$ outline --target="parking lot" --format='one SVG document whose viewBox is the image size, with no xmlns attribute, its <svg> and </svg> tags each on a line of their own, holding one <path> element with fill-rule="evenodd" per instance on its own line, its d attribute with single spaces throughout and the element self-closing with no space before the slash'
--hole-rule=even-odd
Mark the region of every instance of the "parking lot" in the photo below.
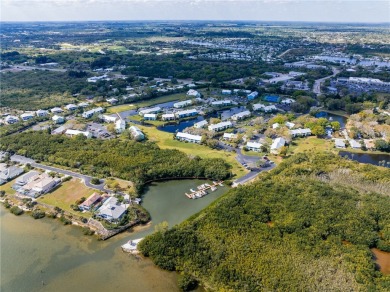
<svg viewBox="0 0 390 292">
<path fill-rule="evenodd" d="M 113 137 L 102 124 L 94 123 L 92 122 L 87 124 L 87 131 L 91 132 L 93 137 L 103 139 L 109 139 L 113 138 Z"/>
</svg>

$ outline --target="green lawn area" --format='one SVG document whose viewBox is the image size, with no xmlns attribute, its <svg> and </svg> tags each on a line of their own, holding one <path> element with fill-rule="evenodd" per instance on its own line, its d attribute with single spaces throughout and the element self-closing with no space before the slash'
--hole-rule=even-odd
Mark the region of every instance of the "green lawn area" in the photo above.
<svg viewBox="0 0 390 292">
<path fill-rule="evenodd" d="M 146 127 L 137 125 L 146 135 L 150 141 L 154 141 L 158 144 L 160 148 L 165 149 L 177 149 L 189 155 L 197 156 L 204 158 L 221 158 L 228 162 L 232 167 L 232 171 L 238 178 L 244 175 L 249 172 L 239 164 L 235 158 L 236 154 L 220 150 L 214 150 L 202 145 L 197 145 L 199 144 L 181 142 L 173 139 L 173 134 L 157 130 L 156 128 L 152 127 Z"/>
<path fill-rule="evenodd" d="M 124 111 L 138 108 L 151 106 L 156 104 L 168 102 L 178 100 L 182 100 L 189 99 L 189 97 L 184 93 L 178 93 L 174 94 L 163 96 L 148 100 L 143 101 L 135 102 L 131 104 L 126 104 L 109 107 L 106 109 L 106 113 L 116 113 Z"/>
<path fill-rule="evenodd" d="M 0 190 L 5 191 L 6 194 L 10 195 L 14 195 L 16 192 L 15 190 L 11 188 L 12 186 L 15 182 L 16 178 L 13 180 L 12 180 L 1 186 L 0 185 Z"/>
<path fill-rule="evenodd" d="M 82 197 L 86 198 L 96 191 L 92 189 L 85 186 L 80 180 L 74 178 L 71 180 L 63 183 L 60 187 L 56 188 L 53 192 L 46 194 L 39 198 L 38 201 L 50 205 L 55 206 L 79 216 L 89 217 L 92 215 L 89 213 L 85 213 L 77 212 L 73 211 L 70 207 L 71 204 L 75 204 L 76 201 Z"/>
<path fill-rule="evenodd" d="M 297 144 L 298 145 L 291 145 L 289 148 L 289 154 L 297 153 L 315 150 L 323 152 L 330 151 L 332 152 L 335 151 L 334 144 L 335 143 L 331 140 L 322 139 L 312 136 L 311 137 L 294 139 L 293 142 Z"/>
</svg>

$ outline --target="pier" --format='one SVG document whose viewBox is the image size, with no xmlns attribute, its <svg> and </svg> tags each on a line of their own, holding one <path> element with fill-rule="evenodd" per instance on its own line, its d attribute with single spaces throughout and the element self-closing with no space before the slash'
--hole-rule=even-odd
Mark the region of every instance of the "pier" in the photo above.
<svg viewBox="0 0 390 292">
<path fill-rule="evenodd" d="M 219 181 L 217 182 L 213 181 L 212 185 L 211 185 L 207 183 L 201 185 L 197 187 L 197 190 L 190 189 L 190 193 L 185 193 L 186 196 L 190 199 L 195 199 L 200 198 L 208 194 L 208 190 L 214 191 L 217 190 L 217 186 L 223 186 L 223 181 Z"/>
</svg>

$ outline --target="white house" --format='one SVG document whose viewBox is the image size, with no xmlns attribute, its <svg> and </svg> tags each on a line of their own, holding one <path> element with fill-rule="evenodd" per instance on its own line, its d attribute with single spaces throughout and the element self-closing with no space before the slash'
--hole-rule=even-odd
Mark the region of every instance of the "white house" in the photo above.
<svg viewBox="0 0 390 292">
<path fill-rule="evenodd" d="M 217 124 L 213 124 L 208 126 L 208 130 L 211 131 L 220 131 L 224 130 L 233 126 L 233 124 L 229 121 L 225 121 L 227 122 L 221 122 Z"/>
<path fill-rule="evenodd" d="M 97 193 L 94 193 L 88 197 L 84 202 L 79 205 L 79 209 L 83 210 L 84 211 L 89 211 L 101 201 L 102 197 Z"/>
<path fill-rule="evenodd" d="M 176 108 L 182 108 L 187 106 L 192 105 L 192 101 L 190 100 L 187 100 L 179 102 L 173 104 L 173 107 Z"/>
<path fill-rule="evenodd" d="M 70 129 L 68 129 L 65 131 L 65 135 L 72 137 L 75 136 L 79 135 L 83 135 L 88 138 L 91 138 L 92 137 L 92 133 L 88 131 L 82 131 Z"/>
<path fill-rule="evenodd" d="M 92 109 L 83 113 L 82 116 L 83 118 L 87 118 L 87 119 L 92 117 L 94 114 L 98 113 L 102 113 L 104 111 L 102 107 L 98 107 L 93 109 Z"/>
<path fill-rule="evenodd" d="M 224 89 L 220 92 L 224 95 L 231 95 L 232 94 L 232 90 L 228 90 Z"/>
<path fill-rule="evenodd" d="M 235 121 L 241 120 L 251 116 L 251 112 L 249 111 L 244 111 L 233 115 L 232 117 L 231 115 L 231 119 Z"/>
<path fill-rule="evenodd" d="M 275 139 L 274 139 L 270 149 L 270 152 L 274 154 L 278 154 L 278 153 L 280 149 L 280 148 L 284 146 L 286 142 L 284 138 L 280 137 L 279 137 Z"/>
<path fill-rule="evenodd" d="M 223 138 L 224 140 L 228 140 L 235 139 L 238 137 L 237 134 L 231 133 L 224 133 Z"/>
<path fill-rule="evenodd" d="M 201 97 L 201 94 L 197 91 L 193 89 L 189 89 L 191 90 L 188 90 L 187 95 L 190 96 L 199 97 L 197 98 Z"/>
<path fill-rule="evenodd" d="M 22 114 L 21 113 L 20 118 L 24 121 L 26 121 L 31 119 L 34 118 L 34 113 L 30 112 L 27 112 Z"/>
<path fill-rule="evenodd" d="M 352 139 L 350 140 L 349 141 L 350 146 L 354 149 L 359 149 L 361 148 L 361 144 L 355 140 Z"/>
<path fill-rule="evenodd" d="M 285 125 L 290 129 L 292 129 L 295 125 L 295 124 L 290 122 L 286 122 Z"/>
<path fill-rule="evenodd" d="M 280 102 L 283 104 L 291 104 L 295 102 L 295 100 L 288 98 L 286 99 L 284 99 Z"/>
<path fill-rule="evenodd" d="M 299 129 L 290 130 L 290 134 L 291 134 L 293 138 L 299 136 L 303 137 L 306 136 L 310 136 L 311 134 L 311 130 L 308 128 L 303 129 L 301 128 L 297 128 Z"/>
<path fill-rule="evenodd" d="M 264 112 L 270 112 L 277 111 L 277 109 L 275 105 L 268 105 L 270 106 L 266 106 L 263 108 Z"/>
<path fill-rule="evenodd" d="M 175 115 L 172 113 L 168 113 L 170 114 L 163 114 L 161 117 L 163 121 L 175 120 Z"/>
<path fill-rule="evenodd" d="M 157 114 L 144 114 L 143 118 L 145 119 L 143 120 L 156 120 L 157 118 Z"/>
<path fill-rule="evenodd" d="M 77 109 L 78 107 L 78 106 L 73 104 L 69 104 L 64 107 L 69 111 L 73 111 Z"/>
<path fill-rule="evenodd" d="M 198 122 L 193 125 L 194 128 L 199 128 L 197 129 L 203 128 L 208 124 L 207 120 L 203 120 L 199 122 Z"/>
<path fill-rule="evenodd" d="M 61 109 L 62 108 L 57 107 L 52 108 L 50 111 L 52 112 L 50 113 L 57 114 L 65 112 Z"/>
<path fill-rule="evenodd" d="M 183 118 L 187 117 L 194 116 L 198 115 L 198 111 L 195 109 L 189 109 L 187 110 L 179 111 L 175 114 L 177 118 Z"/>
<path fill-rule="evenodd" d="M 274 123 L 272 126 L 273 129 L 276 129 L 280 127 L 280 124 L 278 123 Z"/>
<path fill-rule="evenodd" d="M 115 129 L 117 133 L 122 133 L 126 128 L 126 121 L 121 119 L 118 119 L 115 123 Z"/>
<path fill-rule="evenodd" d="M 258 96 L 258 92 L 256 91 L 252 92 L 251 93 L 247 95 L 247 99 L 249 100 L 253 100 L 254 99 Z"/>
<path fill-rule="evenodd" d="M 340 148 L 342 149 L 346 148 L 346 147 L 345 143 L 343 139 L 334 139 L 335 145 L 336 148 Z"/>
<path fill-rule="evenodd" d="M 133 137 L 136 141 L 140 141 L 145 139 L 144 133 L 137 127 L 136 126 L 132 126 L 129 128 L 131 133 Z"/>
<path fill-rule="evenodd" d="M 185 141 L 193 143 L 201 143 L 202 137 L 203 136 L 189 134 L 187 133 L 179 132 L 176 134 L 176 138 L 181 141 Z"/>
<path fill-rule="evenodd" d="M 112 105 L 117 103 L 118 101 L 119 100 L 115 98 L 112 98 L 105 100 Z"/>
<path fill-rule="evenodd" d="M 246 147 L 248 150 L 257 152 L 261 152 L 261 150 L 262 144 L 257 142 L 247 142 Z"/>
<path fill-rule="evenodd" d="M 265 107 L 265 105 L 263 104 L 258 103 L 260 104 L 253 104 L 253 106 L 252 106 L 254 111 L 256 111 L 263 110 Z"/>
<path fill-rule="evenodd" d="M 227 106 L 232 104 L 232 101 L 230 100 L 217 100 L 219 101 L 214 101 L 210 103 L 212 104 L 210 105 L 219 107 L 222 106 Z"/>
<path fill-rule="evenodd" d="M 119 117 L 115 115 L 115 116 L 106 115 L 102 115 L 99 117 L 105 121 L 103 122 L 110 123 L 114 123 L 118 118 Z"/>
<path fill-rule="evenodd" d="M 83 103 L 79 103 L 78 106 L 84 108 L 89 106 L 89 103 L 85 102 L 81 102 Z"/>
<path fill-rule="evenodd" d="M 36 115 L 39 117 L 44 117 L 48 115 L 50 113 L 46 110 L 40 110 L 42 109 L 36 111 Z"/>
<path fill-rule="evenodd" d="M 59 124 L 64 123 L 65 120 L 64 117 L 56 115 L 55 114 L 52 118 L 52 119 L 55 124 Z"/>
<path fill-rule="evenodd" d="M 5 118 L 5 122 L 8 124 L 13 124 L 19 122 L 19 118 L 15 116 L 9 115 Z"/>
<path fill-rule="evenodd" d="M 161 111 L 161 107 L 154 107 L 152 108 L 144 109 L 139 111 L 139 115 L 144 116 L 142 115 L 153 113 L 155 114 L 160 112 Z"/>
<path fill-rule="evenodd" d="M 96 215 L 108 221 L 119 221 L 126 212 L 129 205 L 125 204 L 119 203 L 117 198 L 115 197 L 111 197 L 104 201 L 104 202 L 101 207 L 97 210 Z"/>
</svg>

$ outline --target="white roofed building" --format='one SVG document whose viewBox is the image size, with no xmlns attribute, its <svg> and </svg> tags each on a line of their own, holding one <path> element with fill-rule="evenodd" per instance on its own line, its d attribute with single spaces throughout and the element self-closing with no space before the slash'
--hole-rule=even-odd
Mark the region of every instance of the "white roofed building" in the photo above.
<svg viewBox="0 0 390 292">
<path fill-rule="evenodd" d="M 228 121 L 224 122 L 222 122 L 215 124 L 209 125 L 208 128 L 209 131 L 216 131 L 216 132 L 224 130 L 228 128 L 233 127 L 233 126 L 232 122 Z"/>
<path fill-rule="evenodd" d="M 187 133 L 179 132 L 176 134 L 176 138 L 181 141 L 185 141 L 193 143 L 201 143 L 202 139 L 202 136 L 189 134 Z"/>
<path fill-rule="evenodd" d="M 284 138 L 280 137 L 274 139 L 272 144 L 270 148 L 270 152 L 274 154 L 278 154 L 279 150 L 284 146 L 286 142 Z"/>
<path fill-rule="evenodd" d="M 261 147 L 264 146 L 260 143 L 256 142 L 247 142 L 246 147 L 248 150 L 257 152 L 261 152 Z"/>
<path fill-rule="evenodd" d="M 88 138 L 91 138 L 92 137 L 92 133 L 88 131 L 82 131 L 70 129 L 68 129 L 65 131 L 65 135 L 72 137 L 75 136 L 79 135 L 83 135 Z"/>
</svg>

